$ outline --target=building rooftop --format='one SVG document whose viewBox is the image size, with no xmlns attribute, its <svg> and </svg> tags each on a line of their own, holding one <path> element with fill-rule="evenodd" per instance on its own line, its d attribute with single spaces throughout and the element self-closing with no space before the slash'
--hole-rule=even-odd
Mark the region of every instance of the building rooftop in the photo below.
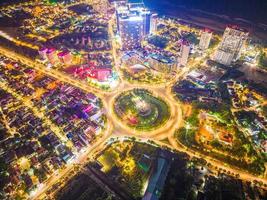
<svg viewBox="0 0 267 200">
<path fill-rule="evenodd" d="M 204 28 L 203 31 L 203 32 L 212 33 L 214 32 L 212 30 L 208 28 Z"/>
<path fill-rule="evenodd" d="M 249 31 L 245 29 L 240 27 L 241 26 L 230 24 L 226 26 L 228 27 L 226 28 L 229 28 L 239 31 L 243 32 L 248 33 Z"/>
<path fill-rule="evenodd" d="M 160 198 L 163 187 L 164 187 L 165 181 L 169 171 L 171 161 L 171 157 L 172 157 L 171 153 L 163 150 L 159 150 L 157 158 L 155 161 L 154 166 L 153 165 L 154 169 L 153 172 L 149 180 L 149 183 L 144 196 L 142 200 L 157 200 Z"/>
</svg>

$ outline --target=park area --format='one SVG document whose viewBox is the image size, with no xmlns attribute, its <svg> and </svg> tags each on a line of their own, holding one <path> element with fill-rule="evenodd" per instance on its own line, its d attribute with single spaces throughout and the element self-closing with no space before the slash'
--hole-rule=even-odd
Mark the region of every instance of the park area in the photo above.
<svg viewBox="0 0 267 200">
<path fill-rule="evenodd" d="M 133 90 L 127 91 L 118 96 L 115 101 L 114 108 L 115 113 L 120 120 L 127 123 L 128 126 L 139 131 L 151 131 L 156 129 L 160 127 L 166 123 L 170 116 L 169 107 L 162 99 L 153 96 L 151 92 L 147 90 L 141 89 L 135 89 Z"/>
<path fill-rule="evenodd" d="M 97 158 L 97 163 L 102 167 L 101 169 L 107 176 L 111 181 L 112 179 L 114 185 L 118 184 L 121 189 L 132 195 L 136 199 L 140 199 L 144 194 L 152 168 L 154 162 L 154 158 L 156 155 L 157 149 L 153 146 L 147 144 L 135 142 L 131 142 L 116 142 L 107 147 Z"/>
</svg>

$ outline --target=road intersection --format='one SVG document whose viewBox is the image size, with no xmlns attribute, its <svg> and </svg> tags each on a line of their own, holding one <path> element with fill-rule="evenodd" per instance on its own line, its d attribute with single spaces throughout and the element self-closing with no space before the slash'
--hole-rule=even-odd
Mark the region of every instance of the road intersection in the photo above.
<svg viewBox="0 0 267 200">
<path fill-rule="evenodd" d="M 77 80 L 74 78 L 57 70 L 48 68 L 42 64 L 6 49 L 0 47 L 0 54 L 22 63 L 58 80 L 69 84 L 75 87 L 79 88 L 88 93 L 93 93 L 103 101 L 103 110 L 107 117 L 107 125 L 101 137 L 93 144 L 86 149 L 86 151 L 78 155 L 74 163 L 70 164 L 57 175 L 50 178 L 43 185 L 39 187 L 36 193 L 31 196 L 31 199 L 41 199 L 52 186 L 64 177 L 69 176 L 70 171 L 78 164 L 82 166 L 88 162 L 88 159 L 93 159 L 95 154 L 102 151 L 105 147 L 107 141 L 111 138 L 116 138 L 135 137 L 142 141 L 151 141 L 160 146 L 166 146 L 171 149 L 186 153 L 192 157 L 202 158 L 210 164 L 213 171 L 216 167 L 229 172 L 232 174 L 239 174 L 240 179 L 252 182 L 255 180 L 267 184 L 267 180 L 261 177 L 257 177 L 234 167 L 226 165 L 222 162 L 213 158 L 194 151 L 188 148 L 182 144 L 175 138 L 174 134 L 176 130 L 182 127 L 184 122 L 183 117 L 182 105 L 175 99 L 171 91 L 171 86 L 183 77 L 189 72 L 190 68 L 182 68 L 180 72 L 173 79 L 162 85 L 145 85 L 136 83 L 132 84 L 128 82 L 120 75 L 120 82 L 117 88 L 111 91 L 104 91 L 100 89 L 91 87 L 83 81 Z M 135 89 L 133 88 L 143 89 L 151 91 L 154 96 L 164 99 L 170 108 L 170 117 L 166 124 L 154 131 L 148 132 L 143 132 L 135 131 L 121 122 L 114 113 L 113 108 L 115 98 L 123 92 Z M 115 59 L 116 70 L 119 70 L 117 59 Z M 113 55 L 117 58 L 116 51 L 117 50 L 113 50 Z M 168 141 L 168 143 L 162 142 L 162 140 Z"/>
</svg>

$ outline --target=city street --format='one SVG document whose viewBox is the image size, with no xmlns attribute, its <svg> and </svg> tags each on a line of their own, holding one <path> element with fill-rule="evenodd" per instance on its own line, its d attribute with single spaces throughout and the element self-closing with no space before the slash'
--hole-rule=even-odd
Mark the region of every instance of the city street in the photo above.
<svg viewBox="0 0 267 200">
<path fill-rule="evenodd" d="M 112 137 L 123 137 L 127 136 L 129 137 L 133 136 L 144 141 L 154 141 L 157 145 L 167 146 L 178 151 L 184 152 L 192 156 L 204 159 L 213 166 L 230 172 L 231 173 L 240 175 L 240 179 L 253 182 L 255 180 L 267 183 L 266 179 L 257 177 L 243 171 L 236 169 L 232 166 L 226 165 L 224 163 L 212 158 L 189 149 L 177 141 L 174 136 L 174 132 L 183 125 L 183 116 L 181 108 L 178 102 L 174 98 L 171 92 L 169 85 L 163 86 L 150 86 L 146 85 L 130 84 L 121 78 L 121 82 L 118 88 L 110 92 L 104 92 L 85 85 L 74 79 L 69 77 L 58 71 L 55 71 L 48 69 L 44 66 L 26 58 L 2 48 L 0 48 L 0 53 L 12 59 L 15 59 L 47 75 L 79 88 L 87 92 L 93 92 L 94 94 L 102 99 L 105 112 L 107 116 L 107 127 L 102 138 L 101 138 L 91 146 L 81 155 L 76 159 L 74 163 L 69 165 L 56 176 L 50 179 L 44 184 L 38 190 L 31 198 L 34 199 L 38 199 L 43 196 L 45 196 L 46 191 L 53 185 L 59 181 L 64 177 L 68 176 L 68 173 L 74 168 L 76 163 L 80 165 L 86 164 L 90 158 L 93 158 L 96 152 L 101 152 L 107 140 Z M 140 88 L 152 91 L 155 96 L 163 97 L 170 106 L 171 116 L 167 123 L 162 127 L 157 130 L 143 134 L 140 132 L 134 131 L 118 120 L 117 119 L 113 112 L 113 106 L 114 100 L 121 92 L 130 90 L 135 88 Z M 176 80 L 177 80 L 189 71 L 189 69 L 184 70 L 177 75 Z M 165 139 L 168 139 L 170 145 L 160 142 Z"/>
<path fill-rule="evenodd" d="M 79 79 L 77 74 L 69 74 L 62 70 L 68 67 L 63 64 L 60 69 L 53 66 L 48 68 L 48 60 L 45 65 L 39 60 L 34 60 L 2 46 L 0 46 L 0 54 L 11 60 L 29 67 L 35 71 L 52 79 L 56 80 L 54 84 L 62 83 L 79 89 L 82 93 L 95 95 L 101 102 L 101 106 L 96 106 L 82 101 L 89 96 L 82 96 L 79 103 L 75 102 L 70 106 L 68 96 L 62 95 L 55 104 L 51 104 L 51 109 L 44 110 L 45 104 L 53 103 L 54 98 L 52 90 L 46 93 L 40 101 L 34 104 L 33 97 L 26 98 L 8 84 L 11 83 L 4 79 L 0 83 L 1 89 L 9 94 L 23 106 L 32 111 L 33 115 L 42 120 L 43 124 L 47 126 L 63 143 L 67 143 L 70 139 L 66 131 L 56 123 L 62 118 L 61 114 L 67 109 L 72 114 L 75 112 L 69 108 L 76 109 L 77 105 L 87 106 L 86 109 L 81 109 L 84 115 L 90 108 L 94 109 L 99 108 L 101 115 L 105 120 L 100 127 L 96 122 L 96 126 L 102 133 L 93 135 L 94 139 L 89 142 L 84 142 L 84 148 L 78 149 L 70 162 L 65 162 L 64 167 L 59 168 L 55 171 L 29 195 L 29 199 L 36 200 L 48 198 L 53 199 L 56 192 L 63 188 L 67 181 L 83 170 L 85 165 L 90 161 L 95 161 L 96 156 L 102 152 L 111 142 L 128 140 L 133 137 L 138 141 L 146 143 L 154 144 L 161 147 L 167 147 L 172 150 L 187 153 L 192 159 L 193 157 L 205 160 L 210 170 L 215 174 L 222 172 L 227 173 L 244 181 L 251 182 L 252 184 L 256 182 L 261 183 L 262 187 L 267 186 L 266 174 L 259 177 L 248 172 L 197 151 L 191 149 L 180 142 L 175 134 L 180 129 L 184 127 L 187 123 L 186 118 L 192 114 L 193 103 L 184 98 L 186 103 L 183 103 L 177 99 L 173 91 L 174 85 L 187 77 L 190 72 L 199 68 L 204 65 L 208 67 L 207 60 L 215 56 L 215 45 L 205 52 L 199 53 L 197 58 L 188 58 L 191 54 L 189 45 L 181 42 L 181 49 L 187 47 L 188 52 L 185 65 L 177 65 L 175 69 L 171 68 L 171 73 L 164 71 L 164 73 L 170 73 L 170 78 L 163 83 L 159 84 L 148 83 L 140 83 L 136 82 L 132 83 L 124 77 L 121 67 L 123 50 L 116 40 L 116 36 L 113 29 L 116 27 L 116 16 L 112 15 L 111 19 L 105 19 L 109 16 L 100 15 L 105 23 L 107 38 L 109 45 L 106 49 L 93 51 L 81 49 L 79 52 L 82 56 L 82 52 L 88 56 L 87 61 L 89 64 L 90 54 L 96 60 L 104 57 L 98 57 L 93 53 L 107 53 L 109 58 L 111 68 L 109 77 L 113 78 L 117 85 L 107 90 L 89 83 L 90 78 Z M 135 89 L 140 89 L 148 91 L 156 98 L 163 100 L 169 108 L 168 119 L 154 130 L 145 131 L 141 131 L 128 125 L 125 119 L 119 119 L 115 109 L 115 102 L 120 95 Z M 69 4 L 66 8 L 81 4 L 82 2 L 95 5 L 94 9 L 98 10 L 105 9 L 106 1 L 82 0 L 74 3 Z M 34 49 L 39 49 L 39 47 L 31 45 L 31 43 L 23 42 L 0 31 L 0 35 L 16 44 Z M 53 121 L 48 113 L 59 107 L 58 102 L 69 106 L 64 107 L 60 113 L 58 119 Z M 178 25 L 170 20 L 166 23 L 170 28 L 178 30 L 180 36 L 185 31 L 191 31 L 191 27 L 179 29 Z M 172 52 L 169 57 L 175 57 L 177 52 L 174 50 L 177 46 L 178 42 L 169 42 L 168 51 Z M 252 106 L 249 108 L 231 108 L 232 114 L 241 110 L 250 111 L 256 110 L 259 106 Z M 0 107 L 0 113 L 11 136 L 15 131 L 10 128 L 2 109 Z M 199 90 L 201 94 L 205 93 L 209 93 L 211 88 L 205 88 L 204 83 Z M 247 133 L 245 137 L 250 137 L 246 129 L 241 127 L 243 133 Z M 67 118 L 72 120 L 80 117 L 74 116 Z M 89 127 L 95 123 L 91 122 L 90 126 L 84 122 L 84 126 Z M 163 34 L 166 30 L 162 29 L 158 34 Z M 262 106 L 267 104 L 267 100 L 263 100 Z M 13 79 L 19 85 L 21 80 Z M 194 94 L 193 89 L 189 87 L 187 89 Z M 47 24 L 40 28 L 45 31 Z M 159 48 L 154 49 L 162 54 Z M 77 25 L 73 21 L 72 28 Z M 40 103 L 40 108 L 36 107 L 37 103 Z M 61 96 L 61 94 L 55 93 L 55 96 Z M 79 131 L 70 128 L 72 132 Z M 80 132 L 86 132 L 88 129 L 84 129 Z M 89 16 L 80 18 L 85 20 Z M 71 124 L 67 119 L 64 122 Z M 219 36 L 214 34 L 217 38 L 219 41 Z M 85 36 L 89 43 L 89 37 Z M 80 23 L 81 27 L 85 24 Z M 154 54 L 153 50 L 149 53 Z M 199 34 L 194 32 L 195 36 Z M 78 93 L 72 93 L 73 96 Z M 88 68 L 92 67 L 88 64 Z M 196 98 L 198 102 L 200 98 Z M 183 109 L 187 106 L 188 109 Z"/>
</svg>

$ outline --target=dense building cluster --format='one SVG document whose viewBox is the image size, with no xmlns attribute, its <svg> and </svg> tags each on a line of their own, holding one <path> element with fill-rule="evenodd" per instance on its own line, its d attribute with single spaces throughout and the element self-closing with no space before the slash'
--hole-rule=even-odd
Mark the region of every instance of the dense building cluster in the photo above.
<svg viewBox="0 0 267 200">
<path fill-rule="evenodd" d="M 75 199 L 132 200 L 140 199 L 145 200 L 202 199 L 208 200 L 221 199 L 266 199 L 267 105 L 267 83 L 266 79 L 267 59 L 267 49 L 262 38 L 266 38 L 266 26 L 262 24 L 254 24 L 242 19 L 207 13 L 177 6 L 166 16 L 162 15 L 170 4 L 164 0 L 164 8 L 157 14 L 145 5 L 143 0 L 24 0 L 20 3 L 8 3 L 0 8 L 0 199 L 28 199 L 37 200 L 54 199 L 71 200 Z M 238 25 L 227 25 L 229 21 Z M 245 29 L 253 27 L 250 33 Z"/>
<path fill-rule="evenodd" d="M 35 189 L 37 184 L 45 181 L 58 169 L 63 167 L 74 159 L 76 154 L 93 142 L 104 126 L 104 120 L 99 100 L 94 94 L 87 94 L 80 90 L 69 85 L 62 83 L 44 75 L 29 67 L 20 64 L 1 56 L 1 69 L 0 73 L 1 81 L 1 97 L 0 101 L 1 107 L 1 121 L 4 123 L 5 133 L 1 138 L 1 151 L 5 162 L 8 166 L 9 177 L 5 188 L 7 194 L 12 195 L 23 187 L 24 183 L 26 187 L 25 191 L 30 192 Z"/>
</svg>

